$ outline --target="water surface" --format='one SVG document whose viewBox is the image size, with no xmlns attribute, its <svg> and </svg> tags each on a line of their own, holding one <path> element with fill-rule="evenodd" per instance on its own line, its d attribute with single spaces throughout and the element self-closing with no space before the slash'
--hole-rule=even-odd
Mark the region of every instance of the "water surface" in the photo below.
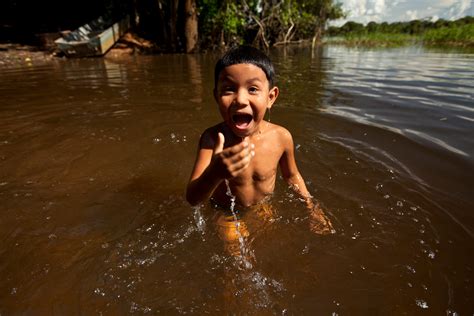
<svg viewBox="0 0 474 316">
<path fill-rule="evenodd" d="M 474 55 L 460 51 L 428 50 L 416 47 L 392 49 L 362 49 L 328 46 L 315 50 L 296 48 L 273 51 L 281 94 L 269 117 L 272 122 L 286 126 L 293 134 L 299 168 L 309 188 L 333 222 L 336 234 L 321 236 L 311 233 L 305 209 L 279 178 L 272 204 L 276 214 L 272 221 L 263 224 L 248 223 L 250 234 L 246 246 L 254 258 L 249 268 L 227 252 L 214 226 L 215 210 L 207 205 L 192 209 L 183 198 L 201 131 L 221 120 L 212 96 L 214 55 L 136 56 L 120 60 L 106 59 L 56 60 L 48 64 L 2 69 L 0 75 L 2 102 L 0 109 L 0 275 L 0 313 L 5 314 L 166 314 L 336 314 L 340 315 L 395 314 L 473 314 L 473 258 L 474 217 L 473 213 Z"/>
</svg>

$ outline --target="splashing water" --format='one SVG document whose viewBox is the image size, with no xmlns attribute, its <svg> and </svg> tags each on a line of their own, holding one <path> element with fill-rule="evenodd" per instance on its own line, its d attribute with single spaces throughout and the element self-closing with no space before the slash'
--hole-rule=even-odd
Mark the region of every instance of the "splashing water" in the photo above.
<svg viewBox="0 0 474 316">
<path fill-rule="evenodd" d="M 204 234 L 206 226 L 206 223 L 204 217 L 202 216 L 201 209 L 201 205 L 199 205 L 194 207 L 193 208 L 194 214 L 193 214 L 197 229 L 202 234 Z"/>
<path fill-rule="evenodd" d="M 245 268 L 250 269 L 252 268 L 252 263 L 247 259 L 250 257 L 251 253 L 248 247 L 246 246 L 245 241 L 241 232 L 240 227 L 240 222 L 235 211 L 235 203 L 236 197 L 232 193 L 230 187 L 229 182 L 226 178 L 225 181 L 227 188 L 226 195 L 230 197 L 230 199 L 231 203 L 230 208 L 236 227 L 236 231 L 237 231 L 240 249 L 240 258 L 241 262 Z"/>
</svg>

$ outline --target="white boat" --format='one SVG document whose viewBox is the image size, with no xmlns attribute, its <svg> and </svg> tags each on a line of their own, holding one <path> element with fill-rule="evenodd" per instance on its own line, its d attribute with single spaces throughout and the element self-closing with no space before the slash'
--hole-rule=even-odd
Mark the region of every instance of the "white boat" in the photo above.
<svg viewBox="0 0 474 316">
<path fill-rule="evenodd" d="M 109 22 L 101 17 L 89 23 L 84 25 L 56 40 L 55 42 L 59 50 L 64 53 L 67 57 L 84 57 L 101 56 L 107 53 L 107 52 L 130 27 L 130 19 L 128 15 L 126 17 L 115 23 Z"/>
</svg>

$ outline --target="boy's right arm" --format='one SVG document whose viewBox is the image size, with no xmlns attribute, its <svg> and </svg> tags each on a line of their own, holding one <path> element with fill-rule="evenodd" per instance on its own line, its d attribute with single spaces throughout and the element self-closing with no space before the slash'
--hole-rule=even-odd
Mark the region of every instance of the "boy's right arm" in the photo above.
<svg viewBox="0 0 474 316">
<path fill-rule="evenodd" d="M 198 152 L 196 160 L 193 171 L 191 177 L 187 186 L 186 194 L 186 198 L 189 203 L 194 206 L 210 197 L 214 191 L 218 186 L 222 180 L 218 178 L 211 172 L 209 167 L 213 154 L 213 150 L 200 148 Z"/>
<path fill-rule="evenodd" d="M 231 147 L 224 149 L 225 139 L 223 133 L 218 133 L 217 140 L 213 139 L 211 132 L 207 131 L 201 136 L 199 149 L 192 173 L 187 187 L 186 196 L 187 201 L 192 205 L 196 205 L 210 198 L 215 190 L 224 179 L 228 179 L 236 176 L 248 166 L 253 155 L 253 148 L 245 141 Z"/>
</svg>

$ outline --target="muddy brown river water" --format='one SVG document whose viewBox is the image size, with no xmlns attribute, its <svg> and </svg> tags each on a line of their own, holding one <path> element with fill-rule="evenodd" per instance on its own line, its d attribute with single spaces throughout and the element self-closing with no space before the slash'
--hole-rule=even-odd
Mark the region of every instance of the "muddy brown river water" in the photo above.
<svg viewBox="0 0 474 316">
<path fill-rule="evenodd" d="M 271 113 L 271 121 L 286 127 L 293 133 L 298 164 L 310 190 L 332 220 L 336 233 L 324 237 L 310 232 L 307 212 L 279 178 L 272 202 L 276 215 L 269 223 L 248 223 L 250 234 L 245 246 L 253 258 L 250 268 L 226 252 L 213 224 L 216 210 L 208 205 L 192 209 L 184 199 L 184 190 L 193 164 L 199 133 L 221 119 L 212 98 L 214 54 L 192 55 L 134 56 L 122 60 L 100 59 L 61 60 L 0 69 L 0 315 L 248 314 L 253 315 L 472 315 L 474 311 L 474 53 L 462 51 L 430 50 L 418 47 L 387 49 L 364 49 L 328 46 L 313 51 L 307 48 L 280 49 L 270 52 L 276 66 L 281 95 Z"/>
</svg>

